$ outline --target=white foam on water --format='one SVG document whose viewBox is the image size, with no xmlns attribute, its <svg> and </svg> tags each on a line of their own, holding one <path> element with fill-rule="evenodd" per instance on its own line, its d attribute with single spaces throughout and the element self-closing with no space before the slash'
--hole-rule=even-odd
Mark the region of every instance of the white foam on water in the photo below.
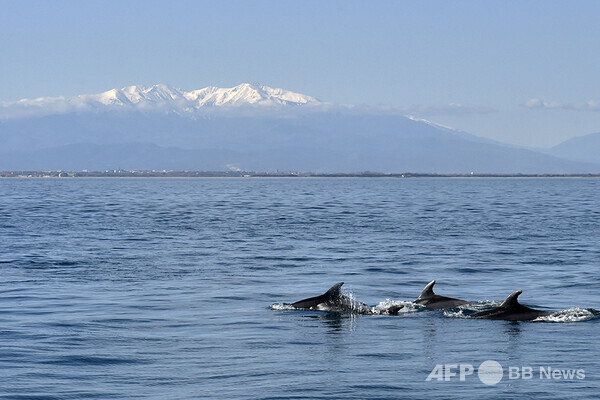
<svg viewBox="0 0 600 400">
<path fill-rule="evenodd" d="M 415 312 L 424 307 L 414 303 L 410 301 L 403 301 L 387 299 L 380 302 L 371 308 L 373 314 L 386 315 L 390 307 L 397 306 L 403 306 L 398 312 L 398 314 L 402 314 Z"/>
<path fill-rule="evenodd" d="M 454 309 L 452 310 L 444 310 L 443 315 L 445 316 L 443 317 L 460 318 L 469 318 L 467 317 L 469 316 L 464 314 L 464 309 Z"/>
<path fill-rule="evenodd" d="M 569 309 L 556 312 L 549 315 L 536 318 L 533 322 L 544 322 L 565 323 L 586 321 L 597 317 L 596 313 L 589 309 L 585 309 L 577 307 L 573 307 Z"/>
<path fill-rule="evenodd" d="M 271 311 L 272 310 L 296 310 L 296 308 L 290 304 L 282 303 L 275 303 L 270 306 Z"/>
<path fill-rule="evenodd" d="M 470 303 L 444 310 L 443 314 L 445 317 L 458 318 L 469 318 L 471 313 L 465 314 L 465 311 L 474 312 L 478 312 L 497 307 L 502 303 L 498 301 L 494 301 L 487 300 L 483 301 Z"/>
</svg>

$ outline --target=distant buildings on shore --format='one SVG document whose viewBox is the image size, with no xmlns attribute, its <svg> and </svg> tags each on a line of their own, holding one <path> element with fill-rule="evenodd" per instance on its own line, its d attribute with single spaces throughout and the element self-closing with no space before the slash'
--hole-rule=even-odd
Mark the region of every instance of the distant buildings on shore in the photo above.
<svg viewBox="0 0 600 400">
<path fill-rule="evenodd" d="M 263 172 L 249 171 L 186 171 L 129 170 L 115 169 L 116 170 L 93 171 L 0 171 L 0 178 L 100 178 L 121 177 L 142 178 L 146 177 L 177 178 L 190 178 L 225 177 L 240 178 L 265 177 L 313 177 L 336 178 L 361 177 L 399 178 L 432 177 L 444 177 L 453 178 L 468 177 L 479 178 L 486 177 L 490 178 L 497 177 L 533 178 L 537 177 L 541 178 L 588 177 L 600 178 L 600 174 L 505 174 L 483 173 L 479 174 L 474 172 L 450 174 L 410 173 L 384 173 L 367 171 L 355 173 L 323 173 L 288 171 Z"/>
</svg>

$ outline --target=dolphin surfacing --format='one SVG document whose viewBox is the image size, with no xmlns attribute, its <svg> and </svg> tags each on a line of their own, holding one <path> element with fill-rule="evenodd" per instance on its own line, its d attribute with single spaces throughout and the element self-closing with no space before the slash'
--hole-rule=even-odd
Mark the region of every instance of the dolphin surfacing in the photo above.
<svg viewBox="0 0 600 400">
<path fill-rule="evenodd" d="M 530 321 L 542 316 L 552 315 L 553 312 L 538 310 L 521 305 L 518 301 L 518 297 L 522 292 L 522 290 L 518 290 L 509 295 L 503 303 L 498 307 L 490 310 L 484 311 L 471 315 L 472 318 L 477 318 L 501 320 L 514 321 Z"/>
<path fill-rule="evenodd" d="M 373 309 L 365 303 L 359 302 L 341 293 L 341 288 L 344 282 L 338 282 L 321 295 L 297 301 L 291 304 L 294 308 L 301 309 L 341 312 L 361 314 L 374 314 Z M 392 315 L 397 315 L 399 311 L 404 306 L 392 306 L 382 313 Z"/>
<path fill-rule="evenodd" d="M 418 298 L 414 302 L 425 306 L 431 309 L 440 309 L 456 307 L 462 305 L 469 304 L 469 302 L 460 299 L 442 296 L 438 295 L 433 292 L 433 288 L 436 282 L 435 279 L 428 284 L 426 286 Z"/>
</svg>

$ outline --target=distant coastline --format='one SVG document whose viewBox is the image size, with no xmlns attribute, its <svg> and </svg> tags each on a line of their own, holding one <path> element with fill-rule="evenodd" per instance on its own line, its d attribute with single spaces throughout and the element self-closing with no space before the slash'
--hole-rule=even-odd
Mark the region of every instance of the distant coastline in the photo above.
<svg viewBox="0 0 600 400">
<path fill-rule="evenodd" d="M 361 172 L 353 173 L 327 173 L 305 172 L 278 172 L 234 171 L 187 171 L 125 170 L 119 169 L 117 170 L 95 171 L 0 171 L 0 178 L 263 178 L 267 177 L 284 178 L 414 178 L 600 178 L 600 174 L 583 173 L 579 174 L 513 174 L 491 173 L 414 173 L 410 172 L 402 173 Z"/>
</svg>

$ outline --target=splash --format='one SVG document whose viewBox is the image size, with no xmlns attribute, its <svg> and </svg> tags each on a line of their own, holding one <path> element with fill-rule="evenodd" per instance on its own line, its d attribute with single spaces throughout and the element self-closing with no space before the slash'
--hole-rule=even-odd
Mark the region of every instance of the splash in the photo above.
<svg viewBox="0 0 600 400">
<path fill-rule="evenodd" d="M 493 301 L 485 300 L 487 301 L 482 301 L 458 306 L 450 309 L 446 309 L 443 313 L 444 317 L 457 318 L 468 318 L 473 313 L 500 306 L 501 302 L 497 301 Z"/>
<path fill-rule="evenodd" d="M 463 312 L 466 310 L 462 309 L 455 309 L 453 310 L 444 310 L 443 315 L 445 316 L 443 317 L 458 318 L 466 318 L 470 317 Z"/>
<path fill-rule="evenodd" d="M 380 302 L 371 308 L 371 313 L 377 315 L 389 315 L 389 311 L 391 307 L 398 306 L 403 306 L 398 312 L 398 314 L 403 314 L 415 312 L 425 307 L 418 304 L 414 303 L 410 301 L 401 301 L 395 300 L 388 299 Z"/>
<path fill-rule="evenodd" d="M 353 292 L 349 291 L 345 291 L 341 296 L 340 301 L 344 306 L 348 308 L 352 314 L 369 314 L 371 311 L 369 306 L 357 300 Z"/>
<path fill-rule="evenodd" d="M 270 306 L 271 311 L 272 310 L 296 310 L 296 308 L 291 305 L 292 304 L 282 303 L 275 303 Z"/>
<path fill-rule="evenodd" d="M 559 311 L 547 316 L 538 317 L 532 322 L 548 322 L 561 323 L 578 322 L 590 320 L 598 317 L 600 314 L 599 312 L 593 309 L 585 309 L 577 307 L 573 307 L 566 310 Z"/>
</svg>

